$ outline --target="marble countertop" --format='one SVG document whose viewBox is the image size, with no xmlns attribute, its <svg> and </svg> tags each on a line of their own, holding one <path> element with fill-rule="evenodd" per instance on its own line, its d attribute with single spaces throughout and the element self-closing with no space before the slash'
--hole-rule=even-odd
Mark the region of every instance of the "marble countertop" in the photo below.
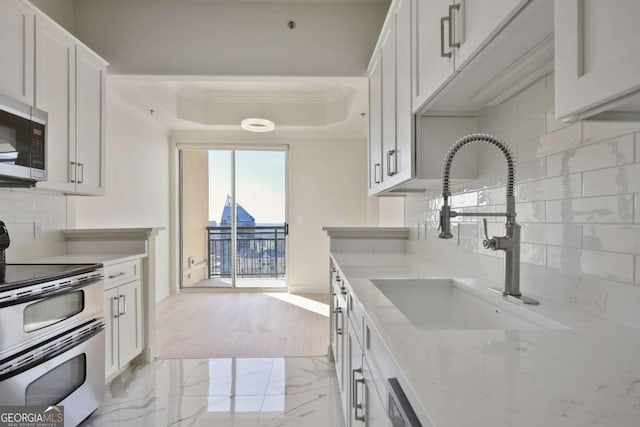
<svg viewBox="0 0 640 427">
<path fill-rule="evenodd" d="M 68 254 L 42 258 L 26 260 L 22 262 L 29 263 L 44 263 L 67 264 L 99 263 L 105 266 L 142 258 L 148 255 L 144 253 L 130 254 L 116 253 L 118 254 Z"/>
<path fill-rule="evenodd" d="M 391 278 L 459 277 L 443 265 L 430 265 L 422 260 L 418 263 L 407 254 L 346 253 L 331 253 L 364 309 L 370 324 L 386 344 L 399 369 L 401 383 L 414 403 L 414 409 L 425 426 L 449 427 L 466 426 L 640 426 L 640 331 L 554 303 L 539 295 L 532 295 L 541 301 L 540 306 L 524 306 L 530 310 L 568 326 L 567 330 L 474 330 L 440 331 L 418 329 L 373 285 L 370 278 Z M 503 298 L 485 289 L 494 283 L 470 279 L 470 285 L 494 298 Z"/>
</svg>

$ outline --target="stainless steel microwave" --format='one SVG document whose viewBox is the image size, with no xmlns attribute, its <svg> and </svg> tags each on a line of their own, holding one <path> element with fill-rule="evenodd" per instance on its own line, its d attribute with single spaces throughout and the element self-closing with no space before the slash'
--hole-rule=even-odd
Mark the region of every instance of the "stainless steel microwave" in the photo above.
<svg viewBox="0 0 640 427">
<path fill-rule="evenodd" d="M 0 186 L 33 186 L 38 181 L 42 181 L 47 179 L 45 164 L 47 124 L 47 113 L 10 97 L 0 94 Z"/>
</svg>

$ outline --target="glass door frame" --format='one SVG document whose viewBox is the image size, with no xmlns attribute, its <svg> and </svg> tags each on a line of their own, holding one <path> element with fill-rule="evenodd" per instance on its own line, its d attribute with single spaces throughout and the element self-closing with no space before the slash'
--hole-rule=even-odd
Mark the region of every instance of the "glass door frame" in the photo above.
<svg viewBox="0 0 640 427">
<path fill-rule="evenodd" d="M 177 258 L 179 278 L 178 288 L 180 292 L 204 291 L 219 292 L 288 292 L 289 288 L 288 274 L 285 274 L 285 287 L 236 287 L 237 247 L 237 228 L 236 175 L 236 151 L 279 151 L 284 152 L 285 160 L 285 226 L 288 230 L 289 218 L 289 144 L 271 145 L 233 144 L 210 144 L 176 143 L 177 154 L 177 197 L 178 254 Z M 234 205 L 231 210 L 232 226 L 231 232 L 232 244 L 231 253 L 232 283 L 231 287 L 191 286 L 187 287 L 183 286 L 184 271 L 183 252 L 183 159 L 182 150 L 199 150 L 208 152 L 212 150 L 227 151 L 231 153 L 231 195 Z M 289 266 L 289 241 L 288 232 L 285 236 L 285 265 Z"/>
</svg>

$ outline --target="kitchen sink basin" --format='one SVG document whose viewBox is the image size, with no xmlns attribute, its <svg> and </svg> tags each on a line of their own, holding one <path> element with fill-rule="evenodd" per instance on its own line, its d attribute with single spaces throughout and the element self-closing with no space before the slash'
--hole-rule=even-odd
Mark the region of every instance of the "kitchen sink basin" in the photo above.
<svg viewBox="0 0 640 427">
<path fill-rule="evenodd" d="M 468 284 L 464 283 L 464 279 L 380 279 L 371 281 L 385 296 L 416 328 L 424 330 L 521 330 L 544 329 L 570 329 L 553 320 L 540 315 L 521 305 L 507 300 L 500 295 L 477 289 Z"/>
</svg>

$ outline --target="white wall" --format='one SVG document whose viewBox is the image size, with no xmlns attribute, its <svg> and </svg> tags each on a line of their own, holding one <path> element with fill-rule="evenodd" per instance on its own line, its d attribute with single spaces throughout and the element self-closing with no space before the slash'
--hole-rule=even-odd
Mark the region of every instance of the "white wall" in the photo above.
<svg viewBox="0 0 640 427">
<path fill-rule="evenodd" d="M 404 226 L 404 197 L 394 196 L 390 197 L 378 197 L 378 220 L 377 225 L 381 227 L 400 227 Z"/>
<path fill-rule="evenodd" d="M 78 0 L 75 4 L 75 30 L 79 38 L 111 63 L 110 72 L 123 74 L 186 75 L 321 76 L 332 75 L 341 76 L 364 75 L 372 51 L 389 5 L 369 4 L 319 4 L 218 1 L 152 0 Z M 287 29 L 288 20 L 296 20 L 296 30 Z"/>
<path fill-rule="evenodd" d="M 290 292 L 325 293 L 328 289 L 328 265 L 329 243 L 326 233 L 322 231 L 322 226 L 362 226 L 367 224 L 369 201 L 367 196 L 366 167 L 366 139 L 339 139 L 318 135 L 297 135 L 276 132 L 265 135 L 258 135 L 245 132 L 184 132 L 174 132 L 172 139 L 174 143 L 185 143 L 203 146 L 214 144 L 249 144 L 262 147 L 288 144 L 288 214 L 290 226 L 287 272 Z M 171 277 L 177 278 L 174 272 Z"/>
<path fill-rule="evenodd" d="M 485 109 L 479 116 L 479 131 L 493 134 L 503 139 L 512 147 L 517 160 L 516 175 L 517 219 L 522 225 L 522 288 L 541 295 L 562 294 L 563 284 L 572 289 L 559 297 L 571 296 L 570 304 L 587 306 L 592 311 L 623 323 L 640 325 L 637 307 L 629 310 L 612 309 L 640 299 L 640 162 L 640 122 L 597 122 L 587 121 L 566 125 L 555 120 L 553 110 L 554 82 L 551 74 L 497 107 Z M 453 231 L 457 238 L 449 240 L 438 239 L 438 210 L 441 206 L 440 187 L 419 195 L 407 197 L 405 219 L 412 232 L 413 248 L 423 252 L 423 256 L 437 257 L 474 275 L 503 283 L 503 264 L 497 253 L 482 248 L 482 228 L 476 219 L 456 218 Z M 477 180 L 452 187 L 453 207 L 458 209 L 504 211 L 506 163 L 502 154 L 491 146 L 481 146 L 479 152 L 479 176 Z M 489 235 L 504 235 L 504 221 L 491 218 Z M 418 225 L 426 221 L 428 228 L 426 239 L 416 242 Z"/>
<path fill-rule="evenodd" d="M 72 33 L 74 32 L 75 10 L 75 0 L 28 0 L 30 2 L 67 30 Z"/>
<path fill-rule="evenodd" d="M 106 195 L 99 197 L 68 196 L 71 224 L 72 228 L 150 227 L 168 227 L 169 202 L 168 153 L 168 134 L 145 116 L 120 100 L 114 93 L 107 93 L 107 122 Z M 159 232 L 157 239 L 159 258 L 157 262 L 156 283 L 157 301 L 169 295 L 169 277 L 168 254 L 169 234 L 167 229 Z"/>
</svg>

